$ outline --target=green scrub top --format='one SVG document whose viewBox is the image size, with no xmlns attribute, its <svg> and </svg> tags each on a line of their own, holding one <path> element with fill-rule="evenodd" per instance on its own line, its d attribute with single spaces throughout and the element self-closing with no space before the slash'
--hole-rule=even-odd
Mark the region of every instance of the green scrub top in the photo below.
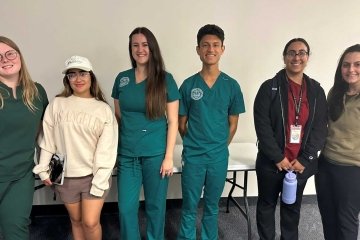
<svg viewBox="0 0 360 240">
<path fill-rule="evenodd" d="M 188 116 L 187 131 L 183 139 L 184 150 L 183 151 L 183 160 L 193 163 L 214 163 L 223 160 L 224 156 L 228 157 L 228 150 L 227 145 L 229 134 L 229 126 L 228 119 L 229 115 L 237 115 L 245 111 L 243 96 L 239 85 L 236 80 L 221 72 L 213 86 L 209 88 L 199 73 L 197 73 L 184 81 L 180 88 L 181 99 L 180 104 L 179 115 Z"/>
<path fill-rule="evenodd" d="M 12 93 L 13 90 L 6 85 L 0 82 L 0 92 L 3 98 L 4 105 L 0 112 L 0 182 L 7 182 L 16 180 L 21 178 L 31 171 L 34 165 L 34 152 L 36 141 L 36 139 L 43 114 L 48 103 L 48 99 L 45 90 L 40 84 L 36 83 L 39 94 L 39 98 L 34 98 L 35 111 L 32 113 L 24 103 L 22 98 L 23 90 L 21 86 L 17 86 L 16 93 L 17 98 L 15 99 Z"/>
<path fill-rule="evenodd" d="M 149 120 L 146 116 L 146 102 L 145 97 L 146 85 L 147 79 L 137 84 L 135 81 L 135 69 L 130 69 L 119 73 L 115 80 L 112 92 L 112 97 L 119 100 L 119 104 L 121 113 L 118 151 L 119 154 L 131 157 L 150 156 L 154 156 L 165 153 L 166 148 L 167 128 L 167 120 L 165 115 L 159 119 Z M 166 73 L 167 102 L 172 102 L 181 98 L 175 81 L 170 73 Z"/>
</svg>

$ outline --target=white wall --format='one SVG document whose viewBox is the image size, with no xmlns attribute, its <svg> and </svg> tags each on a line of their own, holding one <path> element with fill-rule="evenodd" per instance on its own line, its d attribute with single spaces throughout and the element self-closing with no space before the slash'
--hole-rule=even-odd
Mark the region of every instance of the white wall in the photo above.
<svg viewBox="0 0 360 240">
<path fill-rule="evenodd" d="M 149 1 L 143 0 L 105 0 L 101 1 L 89 0 L 63 1 L 45 0 L 22 1 L 18 0 L 1 0 L 0 13 L 0 34 L 11 38 L 20 46 L 33 78 L 44 85 L 50 100 L 61 90 L 62 70 L 65 59 L 74 54 L 84 55 L 92 61 L 97 75 L 109 101 L 112 102 L 110 95 L 114 79 L 118 72 L 129 68 L 130 64 L 127 47 L 129 34 L 136 26 L 146 26 L 154 32 L 160 44 L 167 70 L 173 74 L 179 85 L 188 76 L 201 69 L 201 64 L 195 52 L 197 29 L 208 23 L 214 23 L 224 28 L 226 49 L 221 61 L 221 69 L 238 80 L 244 93 L 247 112 L 241 115 L 235 141 L 244 142 L 255 142 L 256 138 L 253 125 L 252 110 L 253 99 L 261 83 L 275 74 L 283 65 L 281 53 L 287 41 L 295 37 L 303 37 L 309 42 L 312 52 L 306 73 L 320 82 L 327 93 L 331 86 L 338 58 L 344 49 L 352 44 L 359 43 L 360 29 L 358 25 L 359 17 L 359 0 L 352 0 L 344 2 L 336 0 L 299 1 L 277 0 L 272 1 L 264 0 L 247 1 L 243 0 L 232 0 L 214 1 L 208 0 L 184 1 L 158 0 Z M 255 175 L 251 173 L 249 195 L 257 195 Z M 173 183 L 169 193 L 169 197 L 180 197 L 179 188 Z M 309 183 L 305 193 L 315 194 L 313 184 Z M 178 182 L 178 175 L 170 181 Z"/>
</svg>

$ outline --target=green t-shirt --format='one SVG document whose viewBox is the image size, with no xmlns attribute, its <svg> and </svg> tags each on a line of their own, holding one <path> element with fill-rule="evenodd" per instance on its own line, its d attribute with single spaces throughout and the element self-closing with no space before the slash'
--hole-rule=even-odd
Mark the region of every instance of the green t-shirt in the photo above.
<svg viewBox="0 0 360 240">
<path fill-rule="evenodd" d="M 154 156 L 165 153 L 166 147 L 167 120 L 165 115 L 159 119 L 153 120 L 149 120 L 146 116 L 145 93 L 147 80 L 145 80 L 140 83 L 136 84 L 135 79 L 135 69 L 129 69 L 129 70 L 119 73 L 115 81 L 112 92 L 112 97 L 119 100 L 119 104 L 121 113 L 121 120 L 120 125 L 118 153 L 131 157 L 150 156 Z M 178 100 L 180 97 L 176 83 L 171 74 L 166 73 L 166 80 L 167 102 L 172 102 Z"/>
<path fill-rule="evenodd" d="M 236 115 L 245 112 L 244 99 L 239 84 L 233 79 L 224 73 L 220 74 L 213 86 L 209 88 L 199 73 L 197 73 L 184 81 L 180 88 L 181 99 L 180 104 L 179 115 L 188 116 L 187 131 L 183 139 L 184 150 L 183 151 L 183 160 L 194 163 L 213 163 L 223 159 L 228 156 L 228 152 L 227 143 L 229 135 L 229 126 L 228 119 L 230 115 Z"/>
<path fill-rule="evenodd" d="M 39 94 L 39 98 L 35 98 L 34 103 L 36 110 L 32 113 L 24 103 L 22 97 L 23 90 L 21 86 L 17 87 L 16 92 L 17 99 L 13 98 L 12 89 L 0 82 L 0 91 L 4 101 L 4 105 L 2 109 L 0 109 L 0 144 L 0 182 L 7 182 L 19 179 L 32 170 L 34 163 L 34 151 L 36 142 L 36 138 L 44 111 L 48 103 L 48 99 L 45 90 L 40 84 L 36 83 Z"/>
</svg>

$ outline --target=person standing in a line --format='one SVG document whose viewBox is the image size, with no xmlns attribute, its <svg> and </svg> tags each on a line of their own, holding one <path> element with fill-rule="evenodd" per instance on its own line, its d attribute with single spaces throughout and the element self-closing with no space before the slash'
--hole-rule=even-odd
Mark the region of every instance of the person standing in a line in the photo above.
<svg viewBox="0 0 360 240">
<path fill-rule="evenodd" d="M 329 130 L 324 149 L 320 157 L 319 164 L 319 172 L 315 175 L 315 179 L 319 209 L 322 219 L 325 240 L 356 240 L 360 238 L 358 233 L 359 225 L 360 201 L 360 126 L 359 122 L 360 116 L 360 44 L 356 44 L 346 49 L 341 57 L 337 67 L 334 80 L 334 84 L 330 91 L 328 96 L 329 122 Z"/>
<path fill-rule="evenodd" d="M 6 37 L 0 35 L 0 147 L 0 235 L 3 235 L 5 240 L 24 240 L 29 239 L 29 232 L 30 216 L 33 200 L 35 180 L 32 171 L 34 164 L 34 155 L 37 137 L 41 128 L 41 123 L 44 111 L 48 103 L 46 92 L 42 86 L 32 80 L 25 64 L 24 58 L 19 48 L 13 41 Z"/>
<path fill-rule="evenodd" d="M 39 164 L 33 170 L 47 186 L 54 185 L 55 191 L 63 202 L 70 216 L 73 238 L 75 240 L 102 240 L 102 230 L 100 222 L 100 216 L 103 205 L 111 185 L 111 176 L 115 164 L 118 135 L 117 123 L 114 115 L 110 107 L 107 103 L 94 73 L 92 65 L 87 58 L 79 56 L 73 56 L 66 60 L 63 80 L 64 90 L 54 98 L 47 108 L 44 117 L 43 126 L 44 136 L 40 144 L 41 151 Z M 64 180 L 62 185 L 56 185 L 49 179 L 49 163 L 53 154 L 58 154 L 66 157 L 66 163 L 64 173 Z"/>
<path fill-rule="evenodd" d="M 318 162 L 318 154 L 323 148 L 327 132 L 327 120 L 326 99 L 324 91 L 320 84 L 306 75 L 304 71 L 310 56 L 310 48 L 307 42 L 302 38 L 294 38 L 285 45 L 283 52 L 284 69 L 280 70 L 273 78 L 264 82 L 259 89 L 254 102 L 254 118 L 255 128 L 258 140 L 258 152 L 256 162 L 256 170 L 258 185 L 258 197 L 256 213 L 257 226 L 260 239 L 265 240 L 275 240 L 275 211 L 279 196 L 282 190 L 284 177 L 287 171 L 294 171 L 297 176 L 297 183 L 296 202 L 292 204 L 280 203 L 280 218 L 281 240 L 293 240 L 298 239 L 298 229 L 303 191 L 309 177 L 316 173 Z"/>
<path fill-rule="evenodd" d="M 224 42 L 224 31 L 216 25 L 208 24 L 198 30 L 196 49 L 202 63 L 201 71 L 186 79 L 180 88 L 181 100 L 179 115 L 179 131 L 183 140 L 183 147 L 182 194 L 183 200 L 181 222 L 178 239 L 196 239 L 196 220 L 198 204 L 203 190 L 204 208 L 201 229 L 201 239 L 218 239 L 218 221 L 219 201 L 224 188 L 227 171 L 229 151 L 228 146 L 237 130 L 238 118 L 239 114 L 245 112 L 243 96 L 238 82 L 219 69 L 219 61 L 225 49 Z"/>
<path fill-rule="evenodd" d="M 112 97 L 114 98 L 115 112 L 119 125 L 120 135 L 118 149 L 118 198 L 120 233 L 120 239 L 135 240 L 140 240 L 140 233 L 138 220 L 139 198 L 142 184 L 144 188 L 145 206 L 147 223 L 146 228 L 146 240 L 164 240 L 164 232 L 167 190 L 169 178 L 173 173 L 173 153 L 175 145 L 178 125 L 178 109 L 180 97 L 176 83 L 171 74 L 166 72 L 158 43 L 152 32 L 144 27 L 138 27 L 132 31 L 129 37 L 129 52 L 132 68 L 119 73 L 113 86 Z"/>
</svg>

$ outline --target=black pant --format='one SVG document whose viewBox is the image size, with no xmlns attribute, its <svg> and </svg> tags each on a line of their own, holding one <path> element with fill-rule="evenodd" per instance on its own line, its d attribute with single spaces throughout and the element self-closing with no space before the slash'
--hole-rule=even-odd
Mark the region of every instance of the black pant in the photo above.
<svg viewBox="0 0 360 240">
<path fill-rule="evenodd" d="M 324 156 L 321 156 L 319 160 L 319 171 L 315 176 L 315 181 L 319 208 L 322 219 L 325 240 L 357 240 L 358 238 L 360 203 L 360 167 L 352 166 L 343 166 L 334 164 L 327 161 Z"/>
<path fill-rule="evenodd" d="M 270 170 L 258 168 L 256 170 L 258 185 L 258 199 L 256 213 L 258 233 L 261 240 L 271 240 L 275 239 L 275 211 L 279 195 L 282 191 L 283 181 L 286 171 L 279 172 L 276 170 Z M 300 216 L 300 211 L 303 192 L 308 178 L 310 176 L 306 176 L 306 168 L 303 174 L 297 174 L 297 196 L 295 204 L 286 204 L 280 201 L 280 217 L 281 239 L 288 240 L 294 240 L 298 239 L 298 227 Z"/>
</svg>

